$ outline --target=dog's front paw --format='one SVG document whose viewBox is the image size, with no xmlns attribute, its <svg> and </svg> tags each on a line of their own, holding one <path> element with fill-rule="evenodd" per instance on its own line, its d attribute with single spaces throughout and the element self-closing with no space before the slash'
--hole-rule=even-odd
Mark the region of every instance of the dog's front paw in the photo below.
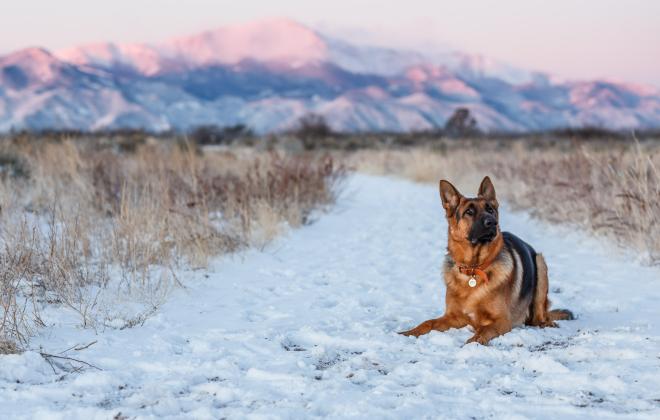
<svg viewBox="0 0 660 420">
<path fill-rule="evenodd" d="M 490 340 L 486 337 L 482 335 L 477 333 L 467 340 L 465 344 L 469 344 L 474 342 L 478 343 L 482 345 L 487 345 Z"/>
<path fill-rule="evenodd" d="M 416 328 L 406 331 L 398 332 L 398 334 L 406 336 L 410 336 L 419 337 L 419 335 L 423 335 L 416 329 L 418 328 Z"/>
<path fill-rule="evenodd" d="M 434 320 L 427 320 L 422 323 L 416 327 L 410 330 L 398 333 L 405 336 L 411 336 L 418 337 L 422 335 L 428 334 L 432 329 L 434 324 L 433 325 Z"/>
</svg>

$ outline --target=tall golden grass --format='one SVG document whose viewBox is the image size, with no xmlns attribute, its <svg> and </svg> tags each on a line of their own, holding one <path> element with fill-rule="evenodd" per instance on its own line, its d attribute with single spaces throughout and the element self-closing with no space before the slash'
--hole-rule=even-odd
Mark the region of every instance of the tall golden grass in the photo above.
<svg viewBox="0 0 660 420">
<path fill-rule="evenodd" d="M 539 146 L 517 141 L 506 144 L 485 141 L 462 146 L 459 140 L 449 149 L 416 148 L 393 150 L 363 150 L 346 156 L 349 165 L 366 173 L 401 176 L 418 182 L 436 183 L 442 178 L 450 180 L 467 193 L 473 192 L 485 174 L 493 177 L 498 194 L 515 208 L 527 210 L 537 218 L 554 223 L 573 225 L 619 246 L 631 249 L 639 255 L 640 259 L 650 264 L 660 264 L 660 143 L 640 143 L 632 139 L 627 143 L 613 143 L 607 142 L 573 143 L 566 141 L 556 145 Z"/>
<path fill-rule="evenodd" d="M 83 141 L 19 140 L 2 144 L 0 151 L 0 220 L 1 228 L 0 271 L 0 340 L 2 348 L 13 349 L 11 343 L 25 344 L 31 333 L 40 325 L 39 308 L 47 303 L 65 305 L 80 314 L 82 326 L 94 326 L 108 322 L 117 327 L 108 308 L 101 306 L 111 285 L 114 293 L 140 297 L 147 304 L 144 310 L 123 320 L 119 328 L 138 324 L 161 303 L 168 291 L 177 283 L 176 268 L 203 268 L 212 257 L 246 247 L 266 245 L 285 226 L 295 227 L 307 222 L 315 209 L 321 209 L 333 202 L 345 171 L 328 156 L 292 155 L 243 149 L 229 151 L 205 152 L 187 144 L 164 142 L 140 145 L 132 153 Z"/>
</svg>

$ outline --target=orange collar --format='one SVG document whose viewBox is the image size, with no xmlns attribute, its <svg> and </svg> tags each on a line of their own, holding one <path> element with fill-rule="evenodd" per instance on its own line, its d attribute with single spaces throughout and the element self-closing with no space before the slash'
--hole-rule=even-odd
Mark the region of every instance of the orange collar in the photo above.
<svg viewBox="0 0 660 420">
<path fill-rule="evenodd" d="M 483 280 L 486 284 L 490 281 L 485 270 L 492 264 L 499 254 L 501 250 L 501 246 L 495 248 L 496 252 L 493 252 L 482 264 L 469 266 L 465 265 L 457 264 L 460 273 L 473 277 L 476 276 Z"/>
</svg>

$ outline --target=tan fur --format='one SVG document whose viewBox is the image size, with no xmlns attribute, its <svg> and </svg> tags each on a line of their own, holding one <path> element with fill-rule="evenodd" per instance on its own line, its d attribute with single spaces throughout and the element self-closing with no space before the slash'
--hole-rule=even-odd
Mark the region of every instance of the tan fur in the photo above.
<svg viewBox="0 0 660 420">
<path fill-rule="evenodd" d="M 537 254 L 536 258 L 537 268 L 537 285 L 534 297 L 533 308 L 534 317 L 529 322 L 530 325 L 542 327 L 556 327 L 557 325 L 549 318 L 548 313 L 550 302 L 547 296 L 549 283 L 547 266 L 544 258 L 541 254 Z"/>
<path fill-rule="evenodd" d="M 491 242 L 484 244 L 473 244 L 468 239 L 469 232 L 478 216 L 488 207 L 498 209 L 495 191 L 488 176 L 481 183 L 478 198 L 465 198 L 447 181 L 440 181 L 440 192 L 448 223 L 448 254 L 444 272 L 446 287 L 446 312 L 442 317 L 426 321 L 414 328 L 400 334 L 416 336 L 424 335 L 433 330 L 444 331 L 453 328 L 460 328 L 470 325 L 474 330 L 474 334 L 467 342 L 476 342 L 486 344 L 495 337 L 507 333 L 514 327 L 525 324 L 543 327 L 555 327 L 554 320 L 572 319 L 572 314 L 568 311 L 557 310 L 549 312 L 547 264 L 541 254 L 536 255 L 537 271 L 537 286 L 533 294 L 521 298 L 519 293 L 522 280 L 522 264 L 517 253 L 507 251 L 498 226 L 496 236 Z M 492 261 L 484 270 L 488 277 L 488 282 L 481 281 L 474 289 L 467 284 L 470 277 L 459 270 L 459 265 L 476 266 L 488 262 L 490 257 Z M 462 216 L 468 208 L 474 209 L 474 216 L 456 217 L 457 213 Z"/>
</svg>

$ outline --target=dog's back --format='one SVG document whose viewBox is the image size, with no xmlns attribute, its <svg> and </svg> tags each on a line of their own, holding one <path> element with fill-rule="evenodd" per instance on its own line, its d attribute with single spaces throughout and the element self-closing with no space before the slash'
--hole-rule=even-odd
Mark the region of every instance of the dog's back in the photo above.
<svg viewBox="0 0 660 420">
<path fill-rule="evenodd" d="M 558 309 L 549 311 L 550 302 L 547 297 L 548 289 L 548 280 L 547 267 L 543 254 L 537 254 L 533 247 L 515 235 L 509 232 L 502 232 L 506 249 L 514 256 L 514 270 L 521 270 L 518 301 L 529 309 L 524 324 L 536 326 L 555 326 L 553 321 L 573 319 L 573 314 L 567 310 Z M 521 266 L 517 267 L 519 261 Z"/>
<path fill-rule="evenodd" d="M 520 262 L 522 267 L 514 267 L 521 270 L 522 278 L 519 293 L 520 299 L 524 299 L 532 295 L 536 287 L 537 279 L 536 251 L 527 243 L 510 232 L 502 232 L 505 245 L 508 251 L 517 256 L 519 258 L 514 258 L 514 263 Z"/>
<path fill-rule="evenodd" d="M 502 232 L 504 243 L 504 247 L 502 251 L 509 254 L 512 262 L 510 278 L 512 282 L 511 293 L 510 299 L 513 307 L 511 313 L 513 325 L 529 324 L 533 318 L 534 306 L 534 294 L 537 287 L 538 279 L 537 260 L 537 253 L 530 245 L 515 235 L 509 232 Z"/>
</svg>

